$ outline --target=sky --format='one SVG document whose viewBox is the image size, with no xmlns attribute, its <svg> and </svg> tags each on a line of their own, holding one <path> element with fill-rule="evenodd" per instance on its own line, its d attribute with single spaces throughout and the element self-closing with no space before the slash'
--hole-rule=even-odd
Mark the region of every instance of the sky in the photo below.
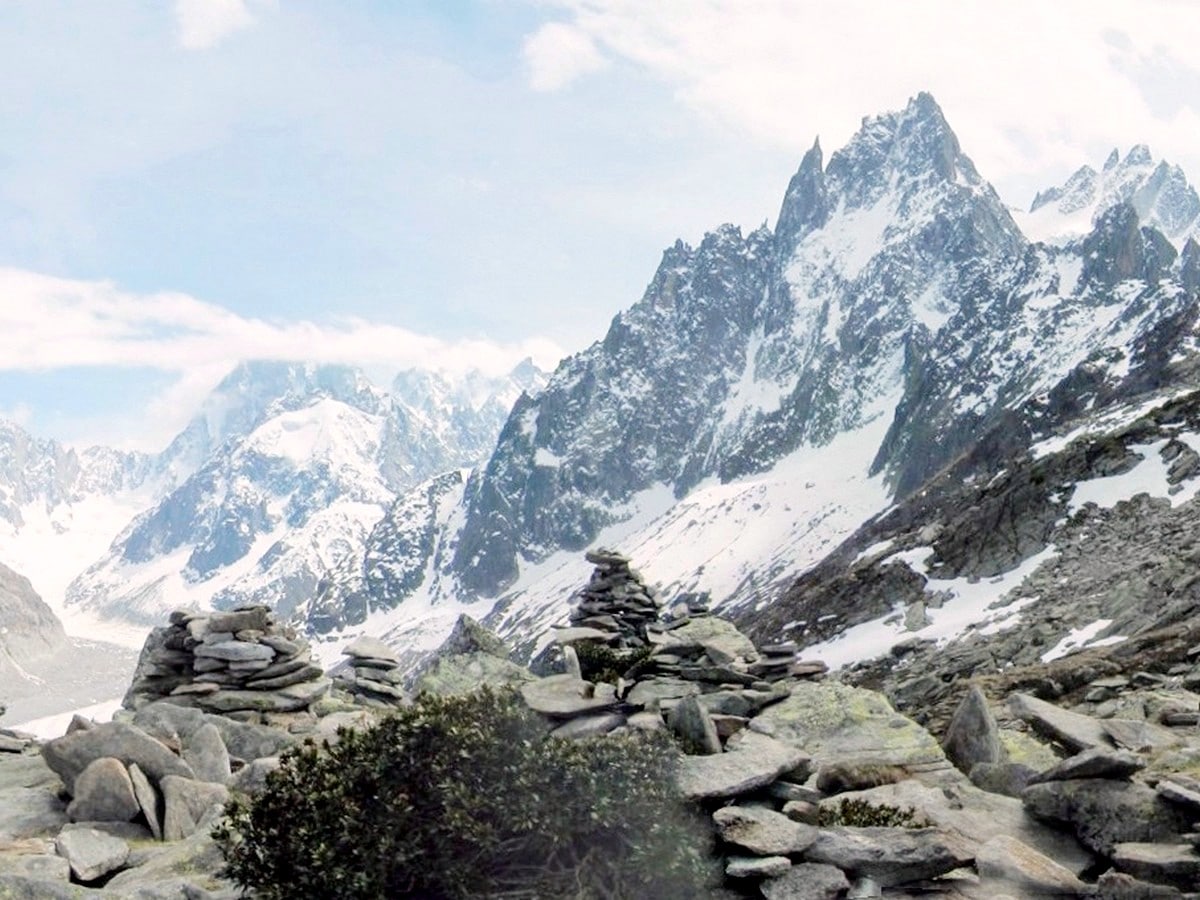
<svg viewBox="0 0 1200 900">
<path fill-rule="evenodd" d="M 966 152 L 1008 203 L 1026 209 L 1036 190 L 1060 183 L 1083 163 L 1099 167 L 1110 149 L 1140 143 L 1200 179 L 1200 5 L 1180 0 L 817 2 L 803 0 L 200 0 L 0 0 L 0 412 L 43 438 L 161 450 L 225 371 L 244 358 L 300 359 L 361 364 L 380 377 L 413 366 L 502 373 L 528 355 L 545 367 L 601 338 L 613 316 L 639 299 L 666 247 L 731 221 L 746 230 L 774 222 L 788 179 L 817 135 L 827 155 L 848 140 L 865 116 L 900 108 L 921 89 L 934 93 Z"/>
</svg>

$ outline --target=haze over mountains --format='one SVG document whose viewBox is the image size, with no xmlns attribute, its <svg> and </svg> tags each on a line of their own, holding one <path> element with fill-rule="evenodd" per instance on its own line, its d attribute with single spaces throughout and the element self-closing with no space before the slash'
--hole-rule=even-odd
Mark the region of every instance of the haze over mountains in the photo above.
<svg viewBox="0 0 1200 900">
<path fill-rule="evenodd" d="M 666 593 L 704 593 L 765 633 L 827 642 L 841 628 L 872 622 L 898 640 L 926 628 L 882 623 L 893 612 L 886 590 L 856 609 L 833 586 L 873 543 L 893 542 L 863 559 L 908 584 L 910 606 L 940 577 L 996 577 L 1043 553 L 1076 485 L 1102 473 L 1093 464 L 1067 466 L 1037 520 L 1037 540 L 1015 540 L 1011 553 L 962 554 L 940 574 L 935 561 L 888 555 L 920 548 L 919 528 L 955 517 L 920 505 L 923 490 L 950 464 L 958 485 L 1002 473 L 1056 431 L 1089 422 L 1124 428 L 1163 399 L 1197 388 L 1195 327 L 1200 276 L 1200 201 L 1182 173 L 1138 146 L 1039 194 L 1028 213 L 1013 213 L 971 163 L 932 97 L 922 93 L 900 111 L 868 118 L 849 143 L 829 156 L 815 143 L 788 185 L 774 230 L 720 226 L 694 247 L 679 242 L 667 250 L 642 299 L 615 317 L 606 335 L 547 375 L 524 363 L 505 379 L 452 381 L 412 372 L 384 391 L 350 368 L 249 362 L 230 374 L 187 428 L 157 457 L 95 448 L 79 454 L 6 425 L 0 435 L 0 560 L 23 572 L 68 620 L 104 620 L 144 630 L 175 606 L 265 602 L 335 643 L 364 630 L 414 652 L 436 647 L 460 611 L 467 609 L 532 654 L 548 626 L 566 620 L 570 596 L 589 574 L 580 551 L 600 543 L 620 548 Z M 823 608 L 786 592 L 803 572 Z M 936 484 L 941 502 L 968 508 L 980 500 Z M 981 607 L 935 636 L 958 635 L 985 613 Z M 1132 471 L 1147 456 L 1121 450 L 1112 465 Z"/>
</svg>

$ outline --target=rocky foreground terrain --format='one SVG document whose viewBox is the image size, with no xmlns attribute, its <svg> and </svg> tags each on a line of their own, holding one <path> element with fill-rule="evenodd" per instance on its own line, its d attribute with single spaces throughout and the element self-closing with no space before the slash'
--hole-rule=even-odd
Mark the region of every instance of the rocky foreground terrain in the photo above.
<svg viewBox="0 0 1200 900">
<path fill-rule="evenodd" d="M 799 660 L 796 644 L 755 645 L 730 622 L 686 601 L 673 603 L 665 617 L 626 559 L 609 551 L 589 554 L 596 568 L 571 621 L 536 661 L 540 675 L 509 660 L 509 648 L 466 617 L 424 671 L 402 687 L 394 652 L 369 638 L 347 648 L 348 661 L 330 678 L 309 662 L 305 642 L 260 607 L 209 615 L 179 613 L 149 638 L 123 710 L 108 724 L 76 719 L 63 737 L 42 744 L 12 731 L 0 731 L 0 898 L 233 898 L 238 890 L 220 877 L 221 857 L 209 833 L 230 794 L 261 791 L 282 750 L 307 738 L 335 740 L 338 726 L 361 727 L 416 692 L 457 693 L 483 685 L 514 685 L 557 736 L 588 741 L 632 729 L 671 729 L 686 751 L 676 775 L 679 788 L 712 818 L 712 846 L 726 876 L 713 897 L 821 898 L 866 897 L 1024 898 L 1043 897 L 1146 898 L 1200 896 L 1200 693 L 1200 635 L 1163 636 L 1155 645 L 1180 649 L 1162 656 L 1096 648 L 1010 673 L 956 681 L 950 715 L 926 709 L 925 726 L 896 710 L 883 693 L 830 676 L 823 664 Z M 618 647 L 637 661 L 622 671 L 597 671 L 596 662 Z"/>
</svg>

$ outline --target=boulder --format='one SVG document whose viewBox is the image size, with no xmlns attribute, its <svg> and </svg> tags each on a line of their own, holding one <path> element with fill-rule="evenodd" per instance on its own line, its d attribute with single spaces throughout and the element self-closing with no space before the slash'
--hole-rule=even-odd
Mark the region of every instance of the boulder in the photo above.
<svg viewBox="0 0 1200 900">
<path fill-rule="evenodd" d="M 816 840 L 818 830 L 813 826 L 796 822 L 784 815 L 765 808 L 755 807 L 725 806 L 715 811 L 712 817 L 722 840 L 760 856 L 788 855 L 802 852 Z"/>
<path fill-rule="evenodd" d="M 1001 762 L 1003 752 L 997 724 L 992 714 L 986 697 L 978 686 L 972 685 L 951 720 L 942 743 L 945 754 L 958 769 L 967 775 L 977 763 L 995 764 Z"/>
<path fill-rule="evenodd" d="M 551 730 L 551 736 L 568 739 L 581 739 L 605 734 L 626 724 L 625 716 L 617 712 L 611 712 L 578 717 L 567 721 Z"/>
<path fill-rule="evenodd" d="M 1045 771 L 1037 774 L 1030 780 L 1031 784 L 1049 781 L 1089 778 L 1124 779 L 1128 780 L 1131 775 L 1145 768 L 1145 762 L 1135 754 L 1125 751 L 1096 747 L 1067 758 Z"/>
<path fill-rule="evenodd" d="M 1008 835 L 998 835 L 985 843 L 976 853 L 976 869 L 991 889 L 1010 890 L 1017 896 L 1046 897 L 1061 896 L 1077 896 L 1084 892 L 1085 885 L 1074 873 L 1035 849 Z"/>
<path fill-rule="evenodd" d="M 1023 792 L 1022 799 L 1027 810 L 1033 815 L 1044 820 L 1071 824 L 1082 844 L 1103 855 L 1110 856 L 1117 843 L 1173 842 L 1190 829 L 1188 820 L 1179 809 L 1161 798 L 1155 791 L 1141 784 L 1103 779 L 1074 779 L 1065 781 L 1051 781 L 1032 785 Z"/>
<path fill-rule="evenodd" d="M 500 656 L 489 653 L 455 654 L 437 657 L 414 683 L 414 694 L 433 694 L 439 696 L 461 695 L 473 692 L 483 686 L 521 685 L 532 681 L 535 677 L 528 669 Z"/>
<path fill-rule="evenodd" d="M 93 761 L 80 773 L 75 782 L 74 799 L 67 808 L 67 814 L 74 821 L 128 822 L 136 816 L 140 809 L 126 766 L 117 758 L 103 757 Z"/>
<path fill-rule="evenodd" d="M 230 758 L 219 730 L 212 723 L 205 723 L 193 733 L 184 749 L 183 758 L 192 768 L 198 780 L 207 782 L 224 783 L 229 779 L 231 772 Z"/>
<path fill-rule="evenodd" d="M 42 746 L 42 754 L 47 764 L 61 777 L 69 792 L 74 793 L 75 780 L 92 761 L 105 757 L 118 759 L 127 766 L 135 763 L 151 778 L 156 781 L 170 775 L 194 779 L 194 773 L 188 765 L 159 742 L 133 726 L 118 722 L 107 722 L 88 730 L 75 732 L 48 742 Z"/>
<path fill-rule="evenodd" d="M 726 858 L 725 873 L 729 878 L 750 878 L 773 877 L 781 875 L 791 868 L 792 862 L 785 856 L 750 857 L 742 856 L 730 856 Z"/>
<path fill-rule="evenodd" d="M 1008 697 L 1008 707 L 1014 715 L 1028 723 L 1033 730 L 1044 737 L 1062 744 L 1074 753 L 1097 747 L 1111 747 L 1112 743 L 1100 721 L 1062 709 L 1052 704 L 1023 693 L 1014 693 Z"/>
<path fill-rule="evenodd" d="M 1146 721 L 1117 718 L 1100 720 L 1101 727 L 1114 744 L 1131 751 L 1147 753 L 1177 747 L 1183 744 L 1183 739 L 1169 728 Z"/>
<path fill-rule="evenodd" d="M 197 646 L 193 651 L 196 657 L 204 657 L 234 662 L 262 661 L 268 662 L 276 657 L 276 651 L 268 645 L 232 640 L 211 644 L 206 643 Z"/>
<path fill-rule="evenodd" d="M 667 725 L 680 737 L 687 752 L 703 754 L 713 754 L 720 753 L 722 748 L 715 724 L 695 695 L 682 699 L 669 710 L 667 717 Z"/>
<path fill-rule="evenodd" d="M 786 744 L 756 732 L 744 731 L 731 738 L 724 753 L 712 755 L 682 757 L 676 774 L 677 784 L 682 794 L 689 799 L 720 798 L 733 798 L 768 785 L 782 775 L 806 766 L 808 758 L 804 753 Z"/>
<path fill-rule="evenodd" d="M 77 880 L 84 883 L 93 882 L 122 867 L 127 861 L 130 851 L 128 844 L 123 840 L 90 828 L 62 831 L 55 840 L 57 853 L 67 859 L 72 873 Z"/>
<path fill-rule="evenodd" d="M 1180 900 L 1184 896 L 1178 889 L 1168 885 L 1148 883 L 1135 878 L 1131 875 L 1111 870 L 1100 875 L 1095 886 L 1088 893 L 1089 900 Z"/>
<path fill-rule="evenodd" d="M 163 828 L 163 840 L 174 841 L 187 837 L 197 830 L 211 812 L 220 808 L 228 799 L 228 790 L 222 785 L 197 781 L 168 775 L 161 782 L 164 805 Z"/>
<path fill-rule="evenodd" d="M 1200 885 L 1200 856 L 1190 844 L 1150 843 L 1116 843 L 1113 849 L 1112 859 L 1117 868 L 1139 879 L 1155 883 L 1169 884 L 1185 890 L 1193 890 Z"/>
<path fill-rule="evenodd" d="M 711 648 L 722 658 L 732 660 L 739 659 L 745 662 L 755 662 L 758 658 L 758 653 L 752 641 L 731 622 L 716 616 L 697 616 L 669 632 L 668 640 L 662 645 L 667 648 L 674 644 L 698 643 L 707 649 Z"/>
<path fill-rule="evenodd" d="M 229 784 L 231 791 L 249 795 L 255 795 L 265 789 L 268 775 L 279 768 L 281 764 L 280 757 L 265 757 L 251 761 L 234 775 Z"/>
<path fill-rule="evenodd" d="M 554 718 L 569 718 L 612 708 L 615 704 L 614 699 L 604 696 L 596 696 L 594 684 L 566 675 L 554 675 L 525 683 L 520 690 L 526 704 L 535 711 Z"/>
<path fill-rule="evenodd" d="M 379 639 L 368 636 L 361 636 L 345 647 L 342 652 L 353 659 L 366 658 L 384 660 L 399 665 L 400 659 L 395 650 Z"/>
<path fill-rule="evenodd" d="M 751 722 L 751 727 L 766 730 L 779 740 L 792 745 L 812 758 L 817 766 L 861 760 L 871 763 L 903 766 L 914 774 L 943 772 L 952 769 L 936 740 L 920 725 L 896 712 L 884 696 L 876 692 L 835 682 L 799 682 L 793 686 L 790 696 L 760 712 Z"/>
<path fill-rule="evenodd" d="M 815 841 L 804 853 L 804 860 L 835 866 L 840 869 L 871 878 L 884 887 L 935 877 L 972 863 L 974 856 L 971 846 L 961 838 L 932 828 L 907 829 L 880 827 L 839 827 L 820 829 Z"/>
<path fill-rule="evenodd" d="M 764 881 L 760 887 L 761 894 L 768 900 L 834 900 L 845 895 L 850 888 L 850 883 L 842 870 L 834 866 L 819 863 L 803 862 L 793 866 L 781 876 Z"/>
</svg>

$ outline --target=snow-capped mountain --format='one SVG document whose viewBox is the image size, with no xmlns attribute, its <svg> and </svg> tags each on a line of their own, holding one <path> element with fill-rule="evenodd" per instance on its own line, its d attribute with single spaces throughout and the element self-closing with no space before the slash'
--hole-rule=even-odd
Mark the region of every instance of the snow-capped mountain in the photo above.
<svg viewBox="0 0 1200 900">
<path fill-rule="evenodd" d="M 374 552 L 330 577 L 310 624 L 321 629 L 355 622 L 409 646 L 430 642 L 466 607 L 530 649 L 547 626 L 565 620 L 570 596 L 588 575 L 578 551 L 599 543 L 620 546 L 666 591 L 708 591 L 717 602 L 747 610 L 768 606 L 797 574 L 815 564 L 856 528 L 963 455 L 996 456 L 1065 420 L 1193 374 L 1199 247 L 1187 244 L 1181 257 L 1162 231 L 1140 221 L 1133 195 L 1108 206 L 1083 237 L 1058 246 L 1032 242 L 969 160 L 933 99 L 922 93 L 902 111 L 867 119 L 858 133 L 825 164 L 819 144 L 806 155 L 787 190 L 775 231 L 720 227 L 694 248 L 679 242 L 667 251 L 642 300 L 615 318 L 605 338 L 560 365 L 541 395 L 518 401 L 487 464 L 470 475 L 457 507 L 449 507 L 457 490 L 422 491 L 393 506 L 368 541 Z M 388 601 L 376 610 L 361 602 L 366 584 Z M 339 603 L 356 613 L 338 618 Z"/>
<path fill-rule="evenodd" d="M 70 584 L 67 606 L 146 625 L 157 622 L 168 608 L 181 605 L 229 607 L 248 602 L 265 602 L 286 615 L 312 599 L 322 574 L 361 554 L 367 534 L 398 495 L 434 474 L 474 462 L 493 441 L 506 413 L 504 400 L 538 384 L 539 372 L 526 362 L 510 378 L 488 379 L 475 374 L 456 384 L 436 374 L 411 372 L 400 375 L 390 396 L 353 368 L 277 362 L 244 363 L 220 384 L 202 410 L 164 454 L 159 465 L 173 471 L 185 470 L 190 459 L 205 458 L 196 470 L 128 525 L 109 551 Z"/>
<path fill-rule="evenodd" d="M 1154 227 L 1181 249 L 1188 239 L 1200 237 L 1200 198 L 1179 167 L 1163 161 L 1155 161 L 1148 147 L 1136 144 L 1123 156 L 1114 148 L 1100 171 L 1085 165 L 1072 174 L 1063 185 L 1038 192 L 1028 212 L 1017 217 L 1029 239 L 1055 244 L 1065 243 L 1089 233 L 1102 215 L 1121 203 L 1131 203 L 1143 225 Z"/>
</svg>

